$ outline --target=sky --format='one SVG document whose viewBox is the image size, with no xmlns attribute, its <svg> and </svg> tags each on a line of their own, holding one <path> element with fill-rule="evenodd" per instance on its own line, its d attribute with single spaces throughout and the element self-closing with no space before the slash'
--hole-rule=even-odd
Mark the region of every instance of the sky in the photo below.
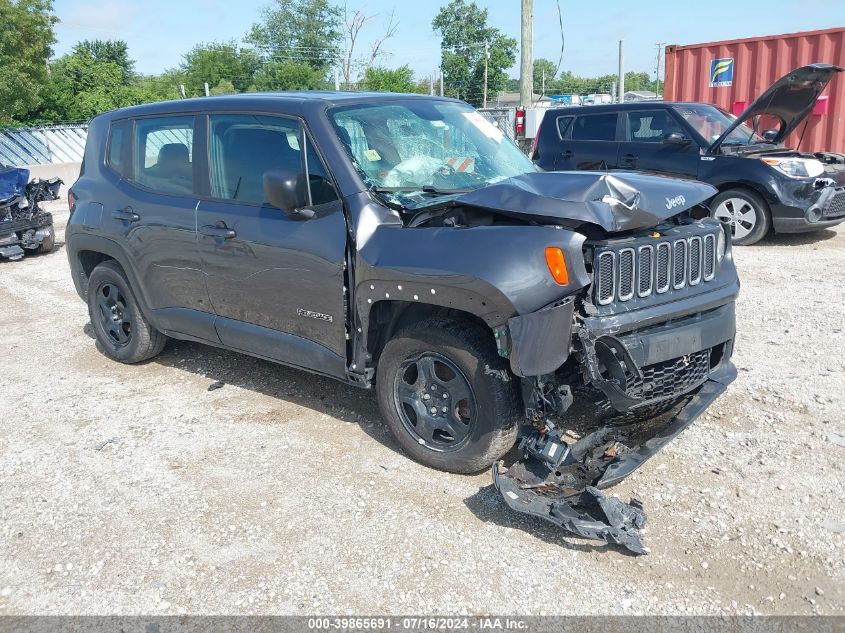
<svg viewBox="0 0 845 633">
<path fill-rule="evenodd" d="M 686 44 L 845 26 L 845 0 L 692 1 L 688 0 L 603 0 L 599 2 L 560 0 L 563 23 L 564 50 L 561 68 L 585 77 L 617 72 L 618 40 L 625 39 L 625 70 L 654 73 L 658 43 Z M 138 71 L 150 75 L 179 65 L 182 55 L 198 43 L 216 40 L 241 40 L 270 0 L 55 0 L 55 10 L 61 22 L 56 27 L 55 55 L 62 55 L 81 39 L 121 39 L 127 42 Z M 419 78 L 430 76 L 439 64 L 439 38 L 431 31 L 431 22 L 445 0 L 422 2 L 418 0 L 346 0 L 351 8 L 360 8 L 374 17 L 362 34 L 362 52 L 368 48 L 369 40 L 378 35 L 392 10 L 400 25 L 396 36 L 386 43 L 383 64 L 391 67 L 409 64 Z M 557 63 L 561 50 L 561 34 L 556 0 L 535 0 L 534 58 L 546 57 Z M 521 0 L 476 0 L 489 11 L 489 23 L 519 41 Z M 508 74 L 518 76 L 518 64 Z M 818 60 L 840 63 L 844 60 Z"/>
</svg>

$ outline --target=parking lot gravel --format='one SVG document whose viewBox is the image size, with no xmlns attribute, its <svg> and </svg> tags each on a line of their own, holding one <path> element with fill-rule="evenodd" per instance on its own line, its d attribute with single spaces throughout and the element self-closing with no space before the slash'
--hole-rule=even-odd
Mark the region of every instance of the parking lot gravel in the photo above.
<svg viewBox="0 0 845 633">
<path fill-rule="evenodd" d="M 53 253 L 0 264 L 0 340 L 2 347 L 0 462 L 0 614 L 635 614 L 845 614 L 845 320 L 845 228 L 813 235 L 775 237 L 753 247 L 734 249 L 744 286 L 738 303 L 737 380 L 703 418 L 610 494 L 643 500 L 650 522 L 644 537 L 652 553 L 639 558 L 607 545 L 571 537 L 551 525 L 510 512 L 492 488 L 489 475 L 459 476 L 426 469 L 402 455 L 380 418 L 373 393 L 244 356 L 191 343 L 171 341 L 161 356 L 137 367 L 113 363 L 96 350 L 85 306 L 74 292 L 62 243 L 66 205 L 54 202 L 59 244 Z"/>
</svg>

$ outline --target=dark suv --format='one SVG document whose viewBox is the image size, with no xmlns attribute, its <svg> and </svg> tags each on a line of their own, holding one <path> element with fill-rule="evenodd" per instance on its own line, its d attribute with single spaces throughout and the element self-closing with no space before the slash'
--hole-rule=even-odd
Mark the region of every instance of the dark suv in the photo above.
<svg viewBox="0 0 845 633">
<path fill-rule="evenodd" d="M 168 337 L 206 343 L 311 371 L 365 388 L 374 385 L 382 413 L 405 452 L 431 467 L 470 473 L 487 468 L 511 449 L 521 428 L 523 455 L 538 467 L 497 472 L 497 484 L 520 510 L 551 515 L 522 502 L 536 490 L 520 484 L 544 469 L 551 500 L 595 484 L 606 486 L 626 476 L 697 417 L 733 380 L 734 301 L 739 287 L 727 234 L 715 219 L 693 220 L 696 205 L 715 194 L 709 185 L 655 176 L 540 173 L 503 133 L 464 102 L 434 97 L 352 93 L 291 93 L 219 97 L 145 105 L 107 113 L 91 120 L 82 173 L 70 192 L 66 245 L 75 287 L 87 304 L 97 340 L 107 357 L 130 364 L 160 354 Z M 563 434 L 575 425 L 585 437 L 570 447 Z M 575 404 L 587 417 L 567 412 Z M 642 423 L 666 412 L 660 422 Z"/>
<path fill-rule="evenodd" d="M 639 170 L 697 179 L 716 186 L 718 193 L 708 204 L 711 214 L 731 228 L 734 244 L 753 244 L 772 230 L 785 233 L 811 231 L 833 226 L 845 221 L 845 155 L 829 152 L 803 153 L 784 147 L 782 142 L 810 113 L 817 99 L 833 76 L 842 69 L 826 64 L 815 64 L 795 70 L 775 83 L 736 118 L 710 104 L 647 102 L 555 109 L 546 113 L 531 157 L 544 170 L 606 169 Z"/>
</svg>

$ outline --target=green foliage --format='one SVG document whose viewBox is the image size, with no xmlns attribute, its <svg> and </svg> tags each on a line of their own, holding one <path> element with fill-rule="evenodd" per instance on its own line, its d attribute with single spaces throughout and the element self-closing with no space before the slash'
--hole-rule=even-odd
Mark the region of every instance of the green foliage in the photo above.
<svg viewBox="0 0 845 633">
<path fill-rule="evenodd" d="M 533 61 L 533 84 L 535 93 L 540 93 L 544 84 L 547 88 L 554 83 L 556 71 L 556 64 L 548 59 L 538 58 Z M 545 74 L 545 82 L 544 79 L 544 72 Z"/>
<path fill-rule="evenodd" d="M 433 30 L 442 37 L 441 49 L 442 63 L 446 93 L 463 99 L 476 106 L 481 104 L 484 84 L 484 67 L 485 41 L 489 48 L 488 73 L 488 94 L 491 99 L 505 86 L 507 79 L 505 69 L 513 65 L 516 58 L 517 42 L 487 24 L 488 11 L 478 7 L 475 1 L 453 0 L 441 9 L 432 22 Z"/>
<path fill-rule="evenodd" d="M 233 87 L 232 92 L 243 92 L 253 83 L 255 74 L 261 63 L 259 57 L 253 50 L 239 47 L 235 41 L 198 44 L 184 55 L 180 69 L 183 74 L 187 93 L 191 95 L 199 95 L 204 93 L 204 83 L 208 82 L 210 86 L 217 86 L 222 81 L 230 82 Z"/>
<path fill-rule="evenodd" d="M 412 69 L 407 64 L 393 70 L 382 67 L 368 67 L 365 72 L 361 86 L 365 90 L 380 92 L 412 93 L 418 91 L 418 87 L 414 80 Z"/>
<path fill-rule="evenodd" d="M 236 93 L 237 91 L 233 83 L 225 79 L 221 79 L 216 86 L 210 89 L 210 95 L 213 96 L 232 94 Z"/>
<path fill-rule="evenodd" d="M 135 76 L 134 63 L 129 56 L 127 42 L 120 40 L 83 40 L 75 45 L 72 52 L 76 54 L 88 57 L 98 62 L 115 64 L 120 67 L 122 75 L 122 83 L 127 86 Z"/>
<path fill-rule="evenodd" d="M 52 51 L 51 46 L 55 41 L 53 26 L 57 20 L 53 12 L 53 0 L 0 0 L 0 87 L 0 125 L 16 124 L 24 121 L 28 114 L 41 104 L 47 79 L 47 61 Z"/>
<path fill-rule="evenodd" d="M 328 0 L 276 0 L 263 10 L 260 22 L 253 25 L 245 41 L 254 45 L 266 60 L 278 64 L 289 62 L 306 65 L 324 77 L 340 55 L 343 41 L 342 25 L 343 11 Z"/>
<path fill-rule="evenodd" d="M 325 87 L 324 74 L 320 71 L 315 69 L 306 62 L 292 61 L 284 61 L 267 63 L 256 73 L 253 88 L 259 91 L 307 90 L 312 90 Z"/>
</svg>

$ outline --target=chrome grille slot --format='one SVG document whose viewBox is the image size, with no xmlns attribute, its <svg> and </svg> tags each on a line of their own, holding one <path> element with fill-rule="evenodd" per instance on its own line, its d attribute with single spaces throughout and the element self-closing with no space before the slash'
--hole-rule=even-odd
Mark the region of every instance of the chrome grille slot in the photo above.
<svg viewBox="0 0 845 633">
<path fill-rule="evenodd" d="M 689 239 L 689 285 L 694 286 L 701 282 L 702 276 L 702 255 L 703 251 L 702 244 L 702 237 L 695 236 Z"/>
<path fill-rule="evenodd" d="M 595 274 L 597 287 L 596 292 L 596 300 L 599 305 L 606 305 L 612 302 L 615 294 L 614 289 L 614 280 L 615 276 L 614 271 L 615 253 L 611 251 L 603 251 L 597 258 Z"/>
<path fill-rule="evenodd" d="M 669 290 L 670 284 L 670 259 L 671 247 L 668 242 L 664 242 L 657 245 L 657 260 L 656 283 L 656 291 L 659 295 Z"/>
<path fill-rule="evenodd" d="M 687 269 L 687 240 L 679 239 L 673 243 L 672 272 L 672 285 L 673 289 L 678 290 L 682 288 L 686 285 Z"/>
<path fill-rule="evenodd" d="M 618 299 L 621 301 L 629 301 L 634 295 L 634 279 L 635 261 L 634 250 L 630 248 L 626 248 L 619 251 L 618 260 Z"/>
<path fill-rule="evenodd" d="M 704 233 L 699 227 L 687 229 L 693 235 L 672 240 L 668 235 L 662 242 L 654 239 L 664 236 L 650 235 L 632 239 L 628 238 L 615 245 L 611 242 L 597 245 L 594 256 L 593 287 L 594 301 L 599 306 L 607 306 L 615 302 L 646 301 L 653 296 L 695 287 L 715 279 L 718 261 L 717 252 L 717 234 L 713 232 Z"/>
<path fill-rule="evenodd" d="M 704 282 L 712 280 L 715 275 L 715 266 L 716 250 L 715 246 L 716 236 L 712 234 L 708 234 L 704 239 L 704 253 L 703 278 Z"/>
<path fill-rule="evenodd" d="M 650 245 L 639 247 L 638 252 L 639 257 L 637 269 L 638 289 L 638 294 L 641 298 L 650 295 L 653 290 L 654 268 L 654 248 Z"/>
</svg>

